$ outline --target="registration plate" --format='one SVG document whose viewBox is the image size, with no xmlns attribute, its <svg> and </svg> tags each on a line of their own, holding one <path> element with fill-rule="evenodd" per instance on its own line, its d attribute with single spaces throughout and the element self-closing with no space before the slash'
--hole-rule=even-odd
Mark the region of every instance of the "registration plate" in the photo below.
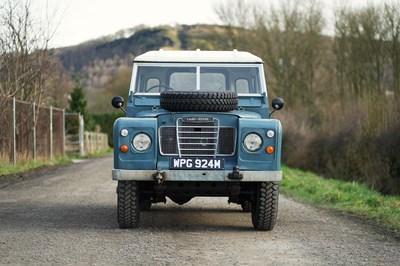
<svg viewBox="0 0 400 266">
<path fill-rule="evenodd" d="M 205 169 L 210 170 L 220 170 L 224 169 L 224 159 L 208 158 L 170 158 L 169 163 L 169 168 L 172 169 L 186 169 L 201 170 Z"/>
</svg>

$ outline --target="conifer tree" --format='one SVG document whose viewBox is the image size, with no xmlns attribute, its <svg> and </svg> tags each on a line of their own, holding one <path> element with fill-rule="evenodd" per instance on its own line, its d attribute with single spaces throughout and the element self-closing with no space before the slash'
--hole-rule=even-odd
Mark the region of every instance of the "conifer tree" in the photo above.
<svg viewBox="0 0 400 266">
<path fill-rule="evenodd" d="M 70 106 L 68 112 L 75 113 L 79 113 L 83 115 L 85 127 L 85 130 L 89 130 L 89 131 L 93 130 L 94 126 L 94 124 L 92 118 L 87 109 L 87 101 L 82 87 L 79 81 L 76 81 L 73 89 L 70 95 L 69 104 Z"/>
</svg>

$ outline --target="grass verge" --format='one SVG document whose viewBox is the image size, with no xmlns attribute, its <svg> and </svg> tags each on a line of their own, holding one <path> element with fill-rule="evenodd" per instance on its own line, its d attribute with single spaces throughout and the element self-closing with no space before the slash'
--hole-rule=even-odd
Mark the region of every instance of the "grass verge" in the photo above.
<svg viewBox="0 0 400 266">
<path fill-rule="evenodd" d="M 338 180 L 323 178 L 312 173 L 290 168 L 283 165 L 282 169 L 284 176 L 280 186 L 282 192 L 289 196 L 307 203 L 311 203 L 317 206 L 326 207 L 358 215 L 378 223 L 389 229 L 399 233 L 400 231 L 400 196 L 385 196 L 362 185 L 355 182 L 346 182 Z"/>
<path fill-rule="evenodd" d="M 11 164 L 7 163 L 6 164 L 0 163 L 0 178 L 3 176 L 15 175 L 31 171 L 38 168 L 58 166 L 65 165 L 71 163 L 73 159 L 77 159 L 96 158 L 113 153 L 111 148 L 107 150 L 86 155 L 82 157 L 77 155 L 60 157 L 56 158 L 52 161 L 44 160 L 39 160 L 36 162 L 27 162 L 23 164 L 19 164 L 15 166 Z"/>
<path fill-rule="evenodd" d="M 1 164 L 0 167 L 0 176 L 4 176 L 17 174 L 22 173 L 38 168 L 43 167 L 47 167 L 59 165 L 63 165 L 67 164 L 71 162 L 70 158 L 66 156 L 62 157 L 56 158 L 55 159 L 51 161 L 43 160 L 39 160 L 35 162 L 28 162 L 23 164 L 19 164 L 15 166 L 11 164 Z"/>
<path fill-rule="evenodd" d="M 86 155 L 82 157 L 76 157 L 79 158 L 97 158 L 102 157 L 106 155 L 112 154 L 113 152 L 113 147 L 112 149 L 111 147 L 106 150 L 96 152 Z"/>
</svg>

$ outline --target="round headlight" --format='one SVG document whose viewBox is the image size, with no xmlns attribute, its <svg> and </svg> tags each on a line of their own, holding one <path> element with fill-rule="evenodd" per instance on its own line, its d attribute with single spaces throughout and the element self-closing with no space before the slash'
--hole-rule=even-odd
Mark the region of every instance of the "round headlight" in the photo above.
<svg viewBox="0 0 400 266">
<path fill-rule="evenodd" d="M 139 133 L 133 138 L 132 143 L 134 148 L 138 151 L 145 151 L 150 148 L 151 144 L 151 139 L 148 135 L 143 133 Z"/>
<path fill-rule="evenodd" d="M 250 133 L 245 137 L 243 142 L 245 149 L 251 152 L 253 152 L 257 151 L 261 148 L 263 143 L 261 138 L 258 134 L 254 133 Z"/>
</svg>

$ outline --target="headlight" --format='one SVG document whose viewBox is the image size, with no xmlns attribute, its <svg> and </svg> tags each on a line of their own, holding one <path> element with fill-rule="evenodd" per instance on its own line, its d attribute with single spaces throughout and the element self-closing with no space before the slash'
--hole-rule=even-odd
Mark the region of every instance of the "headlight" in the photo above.
<svg viewBox="0 0 400 266">
<path fill-rule="evenodd" d="M 243 142 L 245 149 L 251 152 L 253 152 L 257 151 L 261 148 L 263 143 L 261 138 L 258 134 L 254 133 L 250 133 L 245 137 Z"/>
<path fill-rule="evenodd" d="M 151 144 L 151 139 L 148 135 L 143 133 L 139 133 L 133 138 L 132 142 L 133 146 L 136 150 L 141 152 L 144 151 L 145 151 L 150 148 Z"/>
</svg>

